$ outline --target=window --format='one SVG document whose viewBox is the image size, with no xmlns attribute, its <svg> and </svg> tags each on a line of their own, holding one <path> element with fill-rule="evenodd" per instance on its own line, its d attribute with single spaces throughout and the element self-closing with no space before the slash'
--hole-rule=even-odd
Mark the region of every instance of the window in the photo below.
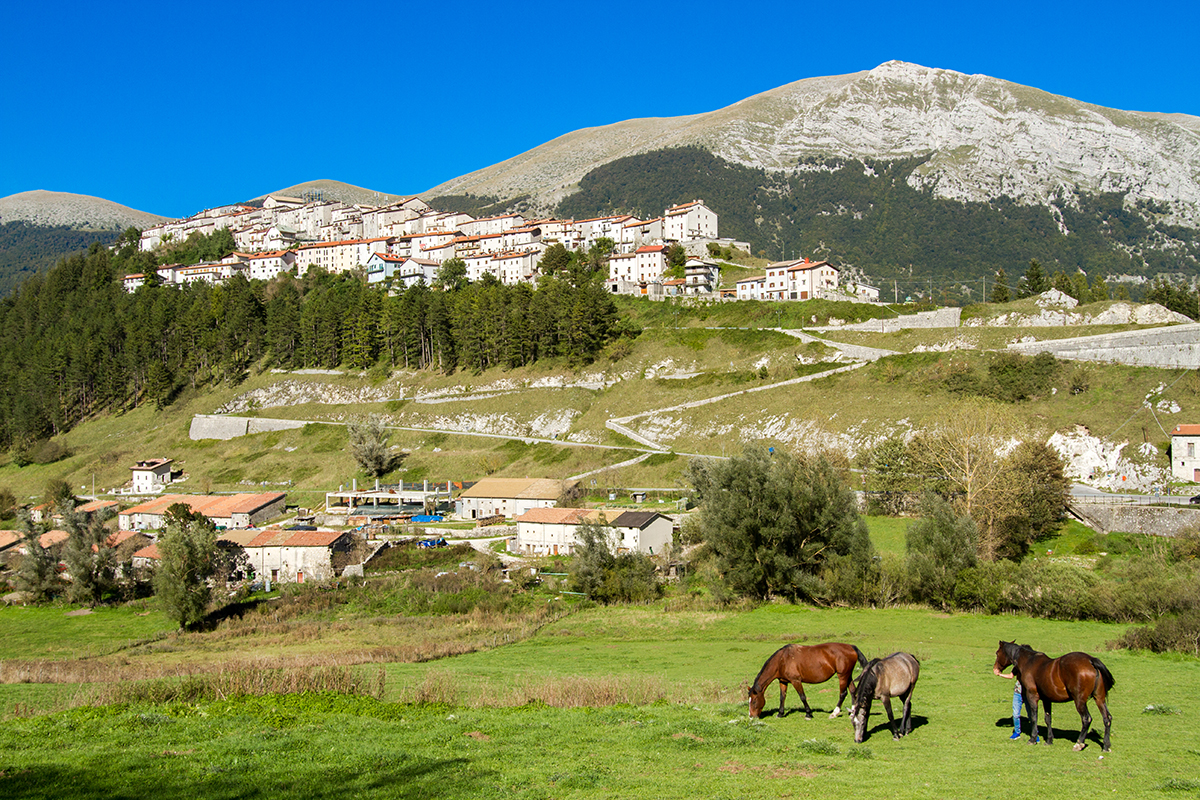
<svg viewBox="0 0 1200 800">
<path fill-rule="evenodd" d="M 1187 445 L 1187 453 L 1188 457 L 1195 457 L 1195 443 L 1190 441 Z"/>
</svg>

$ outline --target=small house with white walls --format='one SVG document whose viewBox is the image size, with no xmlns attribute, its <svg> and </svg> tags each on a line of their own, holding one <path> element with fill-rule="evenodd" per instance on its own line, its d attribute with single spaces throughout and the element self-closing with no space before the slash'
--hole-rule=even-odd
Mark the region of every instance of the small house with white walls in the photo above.
<svg viewBox="0 0 1200 800">
<path fill-rule="evenodd" d="M 171 483 L 173 459 L 165 458 L 138 461 L 131 469 L 132 490 L 134 494 L 148 494 L 161 492 L 165 486 Z"/>
<path fill-rule="evenodd" d="M 570 486 L 570 482 L 548 479 L 538 479 L 484 478 L 471 487 L 462 492 L 456 502 L 456 514 L 463 519 L 476 519 L 497 516 L 515 518 L 533 508 L 549 508 L 555 506 L 564 489 Z"/>
<path fill-rule="evenodd" d="M 1200 424 L 1179 424 L 1171 431 L 1171 453 L 1172 475 L 1176 480 L 1187 482 L 1200 483 Z"/>
</svg>

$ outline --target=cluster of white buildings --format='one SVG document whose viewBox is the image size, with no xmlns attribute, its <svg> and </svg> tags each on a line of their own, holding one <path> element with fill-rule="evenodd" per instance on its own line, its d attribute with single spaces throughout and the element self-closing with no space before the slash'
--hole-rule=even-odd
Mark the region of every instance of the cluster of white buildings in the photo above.
<svg viewBox="0 0 1200 800">
<path fill-rule="evenodd" d="M 420 280 L 431 284 L 441 264 L 454 257 L 464 261 L 468 280 L 479 281 L 487 274 L 508 285 L 537 280 L 539 263 L 546 249 L 558 243 L 570 250 L 586 250 L 603 238 L 615 244 L 608 283 L 614 292 L 647 292 L 646 286 L 663 284 L 667 248 L 676 242 L 703 248 L 708 242 L 733 243 L 718 238 L 718 216 L 700 200 L 669 207 L 660 218 L 644 220 L 625 214 L 583 220 L 529 219 L 517 213 L 479 219 L 465 213 L 434 211 L 421 199 L 412 196 L 380 208 L 269 195 L 260 209 L 239 205 L 207 210 L 187 219 L 164 223 L 144 231 L 139 245 L 145 252 L 170 241 L 182 241 L 193 233 L 210 234 L 223 228 L 230 231 L 238 250 L 219 262 L 183 266 L 166 264 L 157 271 L 160 283 L 222 282 L 237 274 L 266 281 L 287 270 L 301 276 L 314 267 L 333 273 L 363 269 L 371 283 L 389 281 L 394 288 L 405 288 Z M 690 283 L 694 294 L 715 291 L 716 276 L 696 265 Z M 125 286 L 130 292 L 146 282 L 148 275 L 126 275 Z"/>
</svg>

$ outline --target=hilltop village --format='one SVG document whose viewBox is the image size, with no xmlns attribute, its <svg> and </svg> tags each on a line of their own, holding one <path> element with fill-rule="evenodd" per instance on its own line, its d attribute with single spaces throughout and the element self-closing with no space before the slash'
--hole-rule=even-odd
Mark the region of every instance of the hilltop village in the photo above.
<svg viewBox="0 0 1200 800">
<path fill-rule="evenodd" d="M 719 265 L 705 257 L 714 249 L 733 248 L 748 252 L 750 244 L 719 237 L 718 215 L 700 199 L 666 208 L 661 217 L 645 220 L 626 214 L 579 220 L 533 219 L 514 213 L 478 219 L 464 212 L 438 212 L 418 197 L 404 198 L 382 207 L 270 195 L 259 208 L 242 205 L 224 206 L 143 230 L 139 246 L 143 252 L 197 233 L 208 235 L 222 229 L 230 231 L 237 250 L 219 261 L 189 265 L 169 264 L 158 268 L 158 279 L 164 284 L 183 284 L 201 280 L 216 284 L 240 273 L 252 280 L 269 280 L 286 271 L 302 276 L 315 267 L 336 274 L 362 269 L 369 283 L 401 290 L 421 281 L 432 285 L 441 266 L 452 258 L 463 261 L 468 281 L 481 281 L 487 274 L 504 284 L 534 283 L 541 274 L 541 260 L 550 246 L 560 245 L 570 251 L 585 251 L 601 244 L 610 247 L 607 286 L 613 294 L 718 296 Z M 831 264 L 803 259 L 776 264 L 763 275 L 741 281 L 724 293 L 730 299 L 801 300 L 822 296 L 845 296 L 839 289 L 839 270 Z M 689 257 L 683 276 L 668 276 L 668 253 L 672 245 L 680 245 Z M 854 300 L 867 301 L 879 299 L 869 286 L 854 286 L 848 292 Z M 148 280 L 146 274 L 125 275 L 124 286 L 131 292 Z"/>
</svg>

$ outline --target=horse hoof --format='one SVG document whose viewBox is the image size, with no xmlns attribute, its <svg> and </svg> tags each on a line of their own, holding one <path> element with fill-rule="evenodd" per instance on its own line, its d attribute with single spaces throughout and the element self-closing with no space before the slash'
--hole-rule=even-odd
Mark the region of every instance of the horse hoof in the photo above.
<svg viewBox="0 0 1200 800">
<path fill-rule="evenodd" d="M 809 713 L 805 715 L 805 718 L 809 720 L 813 719 L 813 715 L 810 713 Z"/>
<path fill-rule="evenodd" d="M 830 719 L 832 719 L 836 718 L 840 716 L 841 712 L 840 708 L 836 708 L 830 715 Z"/>
<path fill-rule="evenodd" d="M 1073 751 L 1082 751 L 1087 746 L 1086 743 L 1076 743 L 1073 747 Z"/>
<path fill-rule="evenodd" d="M 1034 745 L 1038 744 L 1040 740 L 1033 738 L 1029 738 L 1031 739 L 1027 740 L 1029 744 Z"/>
</svg>

